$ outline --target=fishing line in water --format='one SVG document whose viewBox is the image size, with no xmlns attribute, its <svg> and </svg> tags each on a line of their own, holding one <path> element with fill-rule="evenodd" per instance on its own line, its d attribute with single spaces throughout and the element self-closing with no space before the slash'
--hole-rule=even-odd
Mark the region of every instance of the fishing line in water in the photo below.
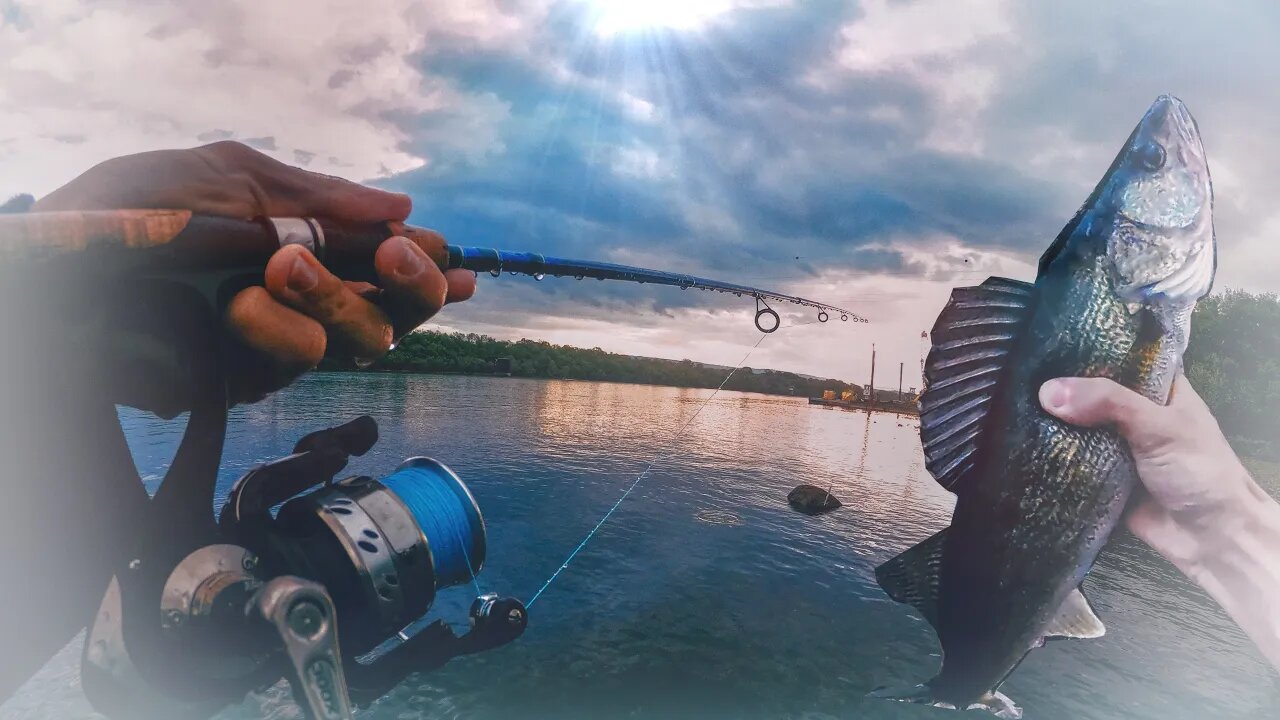
<svg viewBox="0 0 1280 720">
<path fill-rule="evenodd" d="M 570 564 L 575 557 L 587 544 L 658 462 L 672 457 L 675 453 L 674 447 L 708 404 L 722 390 L 729 380 L 746 362 L 750 356 L 768 334 L 763 332 L 760 337 L 737 364 L 732 368 L 719 385 L 698 407 L 693 414 L 681 427 L 668 444 L 667 452 L 652 459 L 630 485 L 582 540 L 525 605 L 530 608 L 551 584 Z"/>
</svg>

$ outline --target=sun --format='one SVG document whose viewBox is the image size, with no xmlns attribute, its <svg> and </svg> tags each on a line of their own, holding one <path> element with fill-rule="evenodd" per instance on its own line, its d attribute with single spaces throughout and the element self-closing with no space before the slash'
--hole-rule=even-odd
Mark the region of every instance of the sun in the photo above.
<svg viewBox="0 0 1280 720">
<path fill-rule="evenodd" d="M 710 19 L 730 9 L 731 0 L 587 0 L 591 19 L 598 34 L 605 37 L 657 29 L 668 29 L 685 31 L 697 29 Z"/>
</svg>

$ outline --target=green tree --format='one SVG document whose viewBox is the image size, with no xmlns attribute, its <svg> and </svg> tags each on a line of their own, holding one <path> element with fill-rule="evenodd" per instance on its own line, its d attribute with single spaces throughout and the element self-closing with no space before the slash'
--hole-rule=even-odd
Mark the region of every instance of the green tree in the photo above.
<svg viewBox="0 0 1280 720">
<path fill-rule="evenodd" d="M 1280 459 L 1280 424 L 1273 418 L 1280 401 L 1280 298 L 1275 294 L 1253 294 L 1238 290 L 1228 290 L 1201 301 L 1193 314 L 1191 336 L 1185 358 L 1186 374 L 1213 412 L 1223 430 L 1241 453 Z"/>
<path fill-rule="evenodd" d="M 727 372 L 723 367 L 709 367 L 689 360 L 673 361 L 608 353 L 599 348 L 585 349 L 526 339 L 511 342 L 473 333 L 442 333 L 431 331 L 418 331 L 405 336 L 397 347 L 368 369 L 386 371 L 459 373 L 495 373 L 498 358 L 511 358 L 511 373 L 516 376 L 558 378 L 712 388 L 719 387 Z M 745 367 L 737 370 L 724 387 L 731 389 L 764 393 L 818 395 L 825 388 L 842 387 L 848 384 L 834 379 L 814 380 L 787 373 L 768 370 L 756 371 Z M 320 370 L 348 370 L 352 368 L 325 360 Z"/>
</svg>

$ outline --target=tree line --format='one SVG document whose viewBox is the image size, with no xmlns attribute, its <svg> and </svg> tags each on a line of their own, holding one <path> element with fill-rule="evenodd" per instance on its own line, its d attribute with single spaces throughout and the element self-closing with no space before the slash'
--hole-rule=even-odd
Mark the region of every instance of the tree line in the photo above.
<svg viewBox="0 0 1280 720">
<path fill-rule="evenodd" d="M 1280 403 L 1280 297 L 1273 293 L 1255 294 L 1237 290 L 1228 290 L 1202 300 L 1194 312 L 1191 324 L 1191 338 L 1185 357 L 1187 378 L 1210 407 L 1224 432 L 1241 454 L 1280 461 L 1280 423 L 1275 418 Z"/>
<path fill-rule="evenodd" d="M 686 360 L 676 361 L 611 353 L 598 348 L 587 349 L 532 340 L 506 341 L 474 333 L 445 333 L 426 330 L 407 334 L 395 348 L 369 368 L 373 370 L 478 374 L 505 373 L 520 377 L 619 382 L 697 388 L 718 388 L 730 369 Z M 834 379 L 817 379 L 787 372 L 741 367 L 725 382 L 724 389 L 782 395 L 820 396 L 823 390 L 849 387 L 849 383 Z M 349 369 L 327 361 L 319 369 Z"/>
<path fill-rule="evenodd" d="M 1193 314 L 1191 341 L 1185 357 L 1186 374 L 1217 417 L 1221 427 L 1242 454 L 1280 460 L 1280 424 L 1274 418 L 1280 403 L 1280 298 L 1275 294 L 1255 294 L 1229 289 L 1201 301 Z M 513 376 L 621 382 L 704 388 L 719 387 L 727 368 L 698 363 L 632 356 L 530 340 L 505 341 L 478 334 L 422 331 L 409 334 L 371 369 L 414 372 L 479 373 L 510 372 Z M 743 367 L 726 382 L 725 389 L 783 395 L 818 396 L 826 389 L 842 390 L 852 384 L 836 379 L 815 379 L 792 373 Z M 320 369 L 339 369 L 328 362 Z"/>
</svg>

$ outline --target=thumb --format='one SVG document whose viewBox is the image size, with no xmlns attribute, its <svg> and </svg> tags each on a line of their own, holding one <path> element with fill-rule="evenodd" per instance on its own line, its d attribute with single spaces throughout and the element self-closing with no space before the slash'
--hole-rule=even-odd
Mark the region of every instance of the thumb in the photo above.
<svg viewBox="0 0 1280 720">
<path fill-rule="evenodd" d="M 1133 445 L 1146 445 L 1145 440 L 1155 440 L 1164 424 L 1164 408 L 1141 395 L 1109 379 L 1103 378 L 1060 378 L 1046 381 L 1039 390 L 1040 403 L 1047 412 L 1068 423 L 1088 427 L 1112 425 Z"/>
</svg>

